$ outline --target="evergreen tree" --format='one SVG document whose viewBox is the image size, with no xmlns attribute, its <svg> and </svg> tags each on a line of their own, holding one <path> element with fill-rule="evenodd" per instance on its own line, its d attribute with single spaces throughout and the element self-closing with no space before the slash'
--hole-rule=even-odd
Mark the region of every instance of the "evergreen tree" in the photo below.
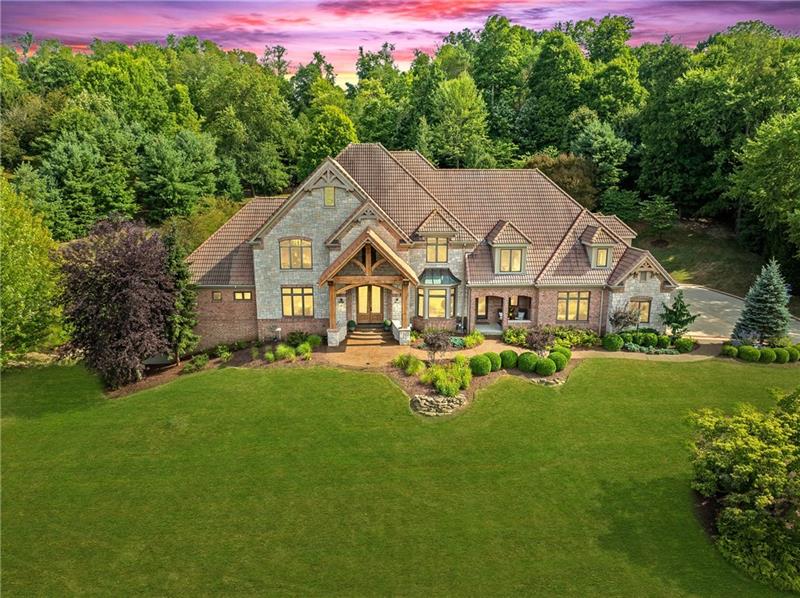
<svg viewBox="0 0 800 598">
<path fill-rule="evenodd" d="M 597 182 L 602 192 L 618 184 L 624 173 L 621 167 L 625 161 L 631 149 L 631 143 L 617 136 L 610 125 L 595 118 L 594 120 L 588 120 L 577 133 L 571 144 L 571 149 L 574 154 L 590 159 L 597 168 Z M 576 111 L 573 115 L 584 116 L 586 112 Z"/>
<path fill-rule="evenodd" d="M 185 255 L 178 242 L 174 225 L 164 238 L 164 243 L 167 254 L 167 269 L 173 280 L 175 291 L 174 311 L 167 322 L 167 335 L 172 355 L 178 365 L 182 357 L 196 347 L 200 338 L 193 332 L 197 322 L 197 293 L 195 285 L 191 281 L 191 276 L 185 259 Z"/>
<path fill-rule="evenodd" d="M 649 226 L 652 231 L 656 233 L 658 240 L 662 238 L 663 234 L 672 228 L 677 218 L 677 211 L 673 203 L 663 196 L 656 195 L 650 200 L 643 203 L 640 210 L 640 216 Z"/>
<path fill-rule="evenodd" d="M 745 297 L 745 306 L 733 332 L 733 338 L 745 339 L 755 337 L 762 342 L 766 339 L 780 338 L 787 334 L 790 315 L 788 309 L 789 296 L 786 288 L 786 284 L 776 260 L 773 259 L 762 267 L 761 272 Z"/>
<path fill-rule="evenodd" d="M 674 339 L 682 337 L 686 332 L 691 324 L 696 320 L 699 314 L 692 314 L 689 309 L 689 305 L 685 301 L 683 291 L 678 291 L 671 307 L 662 303 L 662 312 L 660 317 L 664 325 L 670 328 L 673 338 Z"/>
</svg>

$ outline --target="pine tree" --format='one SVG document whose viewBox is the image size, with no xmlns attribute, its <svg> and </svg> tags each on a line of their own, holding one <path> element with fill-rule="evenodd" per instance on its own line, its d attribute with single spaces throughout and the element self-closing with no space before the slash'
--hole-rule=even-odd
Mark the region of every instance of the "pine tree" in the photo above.
<svg viewBox="0 0 800 598">
<path fill-rule="evenodd" d="M 177 241 L 176 233 L 174 226 L 164 238 L 164 242 L 167 252 L 167 269 L 173 280 L 176 292 L 175 297 L 174 312 L 168 320 L 167 333 L 170 345 L 170 350 L 178 365 L 182 356 L 191 350 L 197 345 L 199 338 L 193 330 L 197 323 L 196 304 L 197 296 L 196 287 L 191 282 L 191 277 L 185 260 L 185 256 Z"/>
<path fill-rule="evenodd" d="M 786 335 L 790 316 L 788 309 L 789 296 L 786 288 L 786 284 L 776 260 L 772 259 L 762 269 L 758 277 L 747 293 L 745 300 L 745 306 L 733 332 L 733 337 L 743 339 L 755 337 L 762 342 L 766 339 L 778 338 Z"/>
<path fill-rule="evenodd" d="M 679 338 L 683 336 L 690 326 L 697 318 L 699 314 L 692 314 L 689 310 L 689 306 L 685 301 L 683 291 L 678 291 L 671 307 L 663 304 L 662 313 L 660 317 L 664 325 L 670 328 L 673 338 Z"/>
</svg>

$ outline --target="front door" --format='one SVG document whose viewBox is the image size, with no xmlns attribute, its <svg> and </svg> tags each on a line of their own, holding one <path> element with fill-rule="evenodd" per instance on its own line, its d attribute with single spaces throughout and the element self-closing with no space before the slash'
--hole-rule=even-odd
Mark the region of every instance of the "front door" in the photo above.
<svg viewBox="0 0 800 598">
<path fill-rule="evenodd" d="M 384 321 L 383 314 L 382 288 L 374 285 L 362 286 L 357 288 L 357 321 L 359 324 L 370 323 L 380 323 Z"/>
</svg>

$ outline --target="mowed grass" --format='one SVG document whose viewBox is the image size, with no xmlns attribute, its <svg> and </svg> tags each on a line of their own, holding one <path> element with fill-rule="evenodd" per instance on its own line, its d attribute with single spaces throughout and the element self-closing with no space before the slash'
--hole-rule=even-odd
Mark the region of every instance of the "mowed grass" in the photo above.
<svg viewBox="0 0 800 598">
<path fill-rule="evenodd" d="M 375 595 L 768 596 L 776 593 L 746 578 L 720 557 L 695 517 L 689 483 L 687 413 L 698 407 L 732 408 L 739 400 L 769 406 L 768 386 L 788 389 L 800 382 L 798 367 L 722 362 L 668 363 L 605 359 L 583 362 L 560 389 L 543 388 L 509 375 L 482 392 L 464 414 L 441 420 L 424 419 L 409 412 L 406 398 L 388 378 L 375 374 L 319 368 L 226 369 L 201 373 L 123 399 L 105 400 L 95 379 L 79 367 L 58 367 L 5 373 L 3 383 L 3 425 L 2 584 L 5 595 Z"/>
<path fill-rule="evenodd" d="M 732 231 L 720 225 L 710 225 L 688 221 L 682 221 L 662 237 L 668 242 L 666 248 L 654 243 L 656 237 L 647 231 L 642 232 L 634 242 L 635 246 L 649 250 L 679 283 L 703 285 L 739 296 L 744 297 L 760 272 L 765 259 L 740 245 Z M 795 316 L 800 316 L 800 296 L 795 295 L 790 298 L 790 310 Z"/>
</svg>

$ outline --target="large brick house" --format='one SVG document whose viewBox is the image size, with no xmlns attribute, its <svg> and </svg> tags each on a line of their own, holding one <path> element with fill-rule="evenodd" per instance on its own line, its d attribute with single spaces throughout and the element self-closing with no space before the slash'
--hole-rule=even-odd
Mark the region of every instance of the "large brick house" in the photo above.
<svg viewBox="0 0 800 598">
<path fill-rule="evenodd" d="M 328 158 L 287 198 L 254 198 L 188 257 L 194 281 L 199 287 L 199 332 L 204 347 L 240 340 L 273 338 L 297 329 L 326 335 L 330 346 L 344 341 L 350 319 L 361 325 L 392 321 L 393 336 L 402 344 L 409 342 L 411 328 L 441 327 L 499 333 L 507 325 L 558 324 L 605 330 L 609 313 L 624 305 L 639 308 L 642 325 L 658 327 L 658 314 L 677 284 L 649 252 L 630 246 L 636 233 L 616 217 L 597 214 L 585 209 L 537 169 L 439 169 L 415 151 L 389 151 L 379 144 L 350 144 L 335 158 Z"/>
</svg>

